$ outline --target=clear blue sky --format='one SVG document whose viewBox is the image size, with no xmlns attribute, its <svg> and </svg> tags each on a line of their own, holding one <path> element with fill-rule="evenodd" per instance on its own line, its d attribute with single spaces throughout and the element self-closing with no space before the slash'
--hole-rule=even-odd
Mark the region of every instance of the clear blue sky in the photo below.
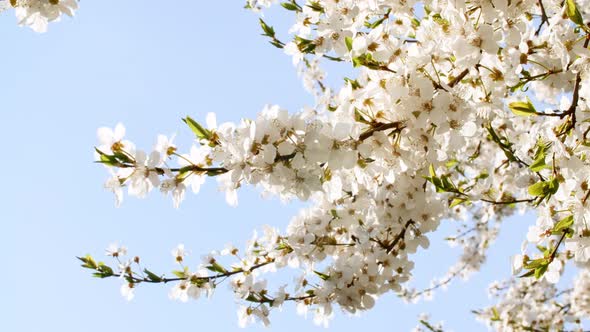
<svg viewBox="0 0 590 332">
<path fill-rule="evenodd" d="M 107 245 L 115 240 L 127 245 L 132 255 L 140 255 L 148 266 L 159 272 L 174 269 L 170 249 L 183 242 L 194 254 L 188 259 L 198 263 L 200 254 L 223 247 L 229 240 L 241 246 L 251 235 L 252 230 L 267 223 L 284 229 L 299 204 L 283 205 L 275 200 L 262 200 L 255 189 L 240 190 L 240 206 L 229 208 L 211 180 L 198 196 L 190 194 L 179 210 L 173 209 L 171 200 L 155 193 L 145 200 L 126 199 L 121 208 L 115 209 L 112 195 L 101 188 L 108 174 L 103 167 L 92 162 L 97 127 L 115 125 L 119 120 L 127 126 L 128 136 L 143 148 L 151 148 L 157 134 L 179 134 L 178 143 L 188 145 L 191 136 L 179 119 L 187 114 L 202 120 L 207 112 L 215 111 L 221 121 L 238 121 L 242 117 L 252 117 L 267 103 L 277 103 L 294 111 L 312 103 L 299 81 L 288 57 L 268 44 L 260 35 L 257 16 L 243 9 L 241 1 L 187 1 L 170 3 L 134 0 L 82 1 L 77 17 L 50 26 L 47 34 L 36 34 L 26 28 L 17 28 L 12 11 L 0 16 L 0 37 L 3 46 L 0 82 L 0 149 L 4 153 L 0 166 L 3 188 L 0 194 L 0 318 L 0 331 L 180 331 L 222 331 L 239 330 L 233 295 L 222 285 L 212 299 L 184 304 L 168 300 L 168 286 L 140 286 L 135 299 L 129 303 L 119 295 L 120 280 L 94 280 L 74 257 L 90 253 L 102 259 Z M 443 320 L 456 331 L 486 330 L 484 326 L 476 322 L 468 310 L 487 304 L 486 287 L 494 276 L 506 277 L 510 270 L 509 255 L 518 251 L 530 217 L 510 218 L 483 271 L 466 283 L 455 282 L 448 291 L 436 294 L 434 302 L 406 305 L 391 294 L 380 298 L 375 309 L 356 318 L 339 313 L 329 328 L 340 331 L 376 330 L 385 331 L 407 331 L 415 326 L 419 312 L 431 311 L 434 321 Z M 441 243 L 442 234 L 433 239 L 433 250 L 417 256 L 416 285 L 428 285 L 431 276 L 443 274 L 458 252 Z M 283 311 L 273 313 L 273 329 L 282 331 L 323 330 L 297 314 L 290 304 Z M 268 14 L 268 20 L 284 36 L 290 17 Z M 261 325 L 253 325 L 248 330 L 261 330 Z"/>
</svg>

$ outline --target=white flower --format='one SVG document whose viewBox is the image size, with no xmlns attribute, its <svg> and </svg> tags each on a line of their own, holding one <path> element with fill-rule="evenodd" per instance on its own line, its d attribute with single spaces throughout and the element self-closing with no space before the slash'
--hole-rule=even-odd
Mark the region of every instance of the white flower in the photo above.
<svg viewBox="0 0 590 332">
<path fill-rule="evenodd" d="M 174 258 L 176 262 L 181 263 L 183 262 L 184 258 L 187 254 L 184 244 L 178 244 L 178 246 L 174 249 L 171 252 L 171 253 Z"/>
<path fill-rule="evenodd" d="M 172 193 L 174 208 L 178 208 L 180 204 L 184 199 L 185 194 L 186 190 L 186 187 L 183 182 L 180 181 L 175 178 L 171 178 L 173 179 L 168 179 L 162 182 L 160 186 L 160 191 L 165 194 Z"/>
<path fill-rule="evenodd" d="M 560 281 L 559 280 L 561 276 L 561 272 L 563 265 L 563 263 L 559 260 L 555 260 L 549 264 L 548 269 L 543 276 L 547 281 L 553 284 L 555 284 Z"/>
<path fill-rule="evenodd" d="M 145 197 L 153 188 L 158 186 L 160 182 L 158 175 L 154 168 L 157 167 L 160 161 L 160 155 L 158 152 L 154 151 L 150 154 L 149 159 L 143 151 L 138 151 L 135 155 L 135 169 L 129 179 L 129 186 L 128 190 L 129 194 L 141 198 Z"/>
<path fill-rule="evenodd" d="M 106 250 L 106 255 L 109 256 L 115 257 L 119 257 L 123 256 L 127 254 L 127 248 L 124 246 L 116 244 L 118 243 L 113 243 L 109 245 L 109 246 Z"/>
<path fill-rule="evenodd" d="M 23 26 L 24 25 L 31 27 L 36 32 L 46 32 L 48 23 L 52 21 L 59 21 L 62 14 L 73 16 L 75 11 L 78 7 L 76 0 L 12 0 L 15 7 L 15 11 L 19 25 Z"/>
<path fill-rule="evenodd" d="M 120 290 L 121 294 L 127 301 L 131 301 L 134 297 L 134 289 L 135 291 L 134 284 L 132 283 L 125 283 L 121 286 Z"/>
<path fill-rule="evenodd" d="M 178 162 L 181 167 L 193 166 L 196 165 L 204 168 L 207 166 L 210 156 L 211 152 L 211 148 L 207 146 L 202 146 L 198 147 L 193 145 L 190 150 L 190 154 L 184 154 L 179 157 Z M 200 188 L 205 181 L 205 175 L 201 172 L 191 172 L 183 178 L 183 182 L 188 186 L 190 186 L 192 190 L 195 194 L 199 193 Z"/>
<path fill-rule="evenodd" d="M 114 175 L 106 181 L 104 185 L 104 188 L 112 192 L 115 196 L 115 206 L 119 208 L 123 200 L 123 191 L 120 178 L 116 175 Z"/>
<path fill-rule="evenodd" d="M 159 164 L 165 162 L 167 158 L 171 155 L 175 153 L 176 149 L 177 149 L 173 142 L 175 136 L 173 135 L 169 138 L 164 135 L 158 135 L 156 143 L 153 150 L 158 152 L 161 157 Z"/>
<path fill-rule="evenodd" d="M 590 237 L 586 236 L 586 237 L 579 235 L 565 241 L 565 248 L 570 251 L 574 252 L 574 258 L 577 263 L 584 264 L 589 262 L 590 258 Z"/>
<path fill-rule="evenodd" d="M 98 149 L 107 154 L 111 154 L 112 151 L 116 151 L 124 147 L 124 144 L 122 147 L 122 140 L 125 135 L 125 128 L 120 122 L 115 126 L 114 130 L 110 128 L 106 127 L 100 127 L 97 131 L 97 136 L 99 141 L 99 145 Z"/>
</svg>

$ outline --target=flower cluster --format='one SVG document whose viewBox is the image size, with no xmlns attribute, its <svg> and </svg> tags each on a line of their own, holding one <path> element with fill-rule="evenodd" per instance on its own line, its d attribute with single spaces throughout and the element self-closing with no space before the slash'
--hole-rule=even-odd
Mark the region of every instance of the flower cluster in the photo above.
<svg viewBox="0 0 590 332">
<path fill-rule="evenodd" d="M 75 11 L 78 7 L 78 0 L 0 0 L 0 12 L 1 12 L 10 8 L 14 8 L 19 25 L 24 26 L 28 26 L 33 30 L 37 32 L 47 32 L 48 22 L 59 21 L 63 13 L 64 14 L 72 17 Z"/>
<path fill-rule="evenodd" d="M 581 270 L 574 283 L 574 287 L 560 290 L 551 282 L 546 280 L 528 279 L 511 280 L 500 283 L 494 283 L 490 288 L 490 296 L 500 299 L 496 306 L 475 312 L 478 318 L 497 330 L 502 331 L 584 331 L 583 320 L 589 317 L 589 297 L 588 288 L 590 281 L 590 276 L 587 270 Z"/>
<path fill-rule="evenodd" d="M 270 311 L 288 301 L 296 302 L 299 312 L 313 311 L 317 323 L 326 324 L 335 306 L 352 313 L 372 308 L 379 296 L 390 291 L 409 301 L 428 296 L 457 277 L 468 277 L 485 263 L 487 249 L 496 238 L 503 218 L 517 211 L 536 210 L 538 219 L 525 236 L 522 252 L 514 257 L 513 270 L 520 277 L 495 288 L 503 290 L 498 306 L 478 312 L 478 316 L 500 330 L 545 330 L 577 323 L 588 314 L 590 251 L 589 207 L 590 187 L 590 49 L 590 0 L 474 0 L 370 0 L 288 0 L 280 5 L 295 16 L 289 40 L 282 39 L 268 22 L 260 18 L 261 30 L 271 44 L 291 56 L 306 89 L 315 96 L 315 106 L 291 113 L 277 106 L 268 106 L 254 119 L 217 125 L 214 114 L 207 114 L 205 126 L 189 116 L 183 119 L 197 139 L 181 153 L 173 138 L 160 135 L 150 152 L 139 149 L 125 137 L 125 127 L 99 128 L 95 159 L 107 167 L 111 175 L 105 185 L 121 204 L 125 193 L 141 198 L 156 189 L 171 197 L 178 208 L 188 188 L 196 193 L 207 177 L 215 177 L 230 206 L 238 203 L 238 188 L 254 184 L 267 195 L 312 202 L 294 218 L 283 232 L 269 227 L 253 239 L 241 255 L 235 247 L 206 256 L 194 271 L 184 265 L 185 247 L 174 250 L 175 261 L 182 266 L 171 279 L 142 268 L 137 257 L 126 262 L 121 259 L 127 249 L 114 247 L 107 252 L 119 262 L 118 271 L 88 256 L 79 259 L 99 277 L 123 277 L 123 295 L 131 299 L 138 284 L 176 282 L 170 296 L 181 301 L 211 294 L 219 282 L 228 279 L 236 296 L 244 302 L 239 311 L 241 324 L 257 320 L 268 323 Z M 446 275 L 420 291 L 407 287 L 414 265 L 412 254 L 429 246 L 428 236 L 445 220 L 457 220 L 460 225 L 457 235 L 447 238 L 451 245 L 460 245 L 464 253 Z M 21 23 L 43 31 L 47 23 L 76 10 L 75 0 L 20 0 L 0 3 L 14 7 Z M 345 79 L 341 87 L 328 86 L 322 66 L 327 60 L 356 68 L 355 77 Z M 269 291 L 269 275 L 289 266 L 297 271 L 296 282 Z M 568 263 L 581 271 L 572 291 L 560 292 L 555 287 Z M 277 1 L 248 0 L 247 7 L 259 12 Z"/>
</svg>

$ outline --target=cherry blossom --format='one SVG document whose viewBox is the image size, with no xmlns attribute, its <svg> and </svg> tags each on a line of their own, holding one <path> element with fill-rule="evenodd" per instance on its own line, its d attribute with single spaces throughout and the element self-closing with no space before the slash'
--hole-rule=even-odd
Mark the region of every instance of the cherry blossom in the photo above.
<svg viewBox="0 0 590 332">
<path fill-rule="evenodd" d="M 269 325 L 273 310 L 295 301 L 299 313 L 312 315 L 316 324 L 327 325 L 336 308 L 352 314 L 372 309 L 382 295 L 392 293 L 411 303 L 430 298 L 457 278 L 466 279 L 481 269 L 506 217 L 515 213 L 536 212 L 536 221 L 522 237 L 524 245 L 505 266 L 512 267 L 513 277 L 489 286 L 495 305 L 475 311 L 477 318 L 498 331 L 547 331 L 582 330 L 589 311 L 590 232 L 588 227 L 590 187 L 590 116 L 590 0 L 532 0 L 512 1 L 416 0 L 396 1 L 374 0 L 288 0 L 279 4 L 294 17 L 289 31 L 274 31 L 272 15 L 259 17 L 262 33 L 274 47 L 290 56 L 304 87 L 314 98 L 316 104 L 292 112 L 275 105 L 265 107 L 255 118 L 218 124 L 214 113 L 183 118 L 195 141 L 187 144 L 159 135 L 151 152 L 138 149 L 125 137 L 124 125 L 99 129 L 94 158 L 111 172 L 104 187 L 115 194 L 117 206 L 122 202 L 124 186 L 129 195 L 143 198 L 156 189 L 172 196 L 174 207 L 179 207 L 189 186 L 195 194 L 207 178 L 214 176 L 229 205 L 237 205 L 239 188 L 255 185 L 266 196 L 308 202 L 283 230 L 266 226 L 240 251 L 231 244 L 221 252 L 210 252 L 194 270 L 184 265 L 185 251 L 181 245 L 172 252 L 181 270 L 174 270 L 171 277 L 139 267 L 139 257 L 126 263 L 117 260 L 122 249 L 114 247 L 107 251 L 122 267 L 116 270 L 87 256 L 80 258 L 84 267 L 93 270 L 95 276 L 124 278 L 121 294 L 130 300 L 143 284 L 173 283 L 169 298 L 184 301 L 211 294 L 226 279 L 239 302 L 238 317 L 241 326 L 257 321 Z M 446 237 L 449 244 L 463 251 L 445 275 L 420 288 L 410 287 L 417 250 L 427 250 L 440 225 L 453 220 L 457 226 L 457 234 Z M 13 0 L 1 2 L 0 11 L 14 7 L 19 23 L 40 32 L 63 14 L 72 16 L 78 5 L 74 0 Z M 326 81 L 326 62 L 355 70 L 342 83 L 332 87 Z M 270 0 L 247 0 L 246 7 L 258 13 L 279 2 Z M 286 267 L 296 275 L 294 283 L 274 287 L 274 275 L 287 273 Z M 574 285 L 560 290 L 566 268 L 575 269 Z M 431 324 L 424 315 L 417 330 L 443 331 L 443 324 Z"/>
</svg>

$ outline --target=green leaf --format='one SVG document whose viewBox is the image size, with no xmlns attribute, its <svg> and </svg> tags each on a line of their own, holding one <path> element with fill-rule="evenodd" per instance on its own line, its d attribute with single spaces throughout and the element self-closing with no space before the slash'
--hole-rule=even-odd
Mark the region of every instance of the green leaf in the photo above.
<svg viewBox="0 0 590 332">
<path fill-rule="evenodd" d="M 338 219 L 339 217 L 336 209 L 331 209 L 330 214 L 331 212 L 331 214 L 334 219 Z"/>
<path fill-rule="evenodd" d="M 322 273 L 314 270 L 313 272 L 317 275 L 323 280 L 327 280 L 331 277 L 329 275 L 325 274 Z"/>
<path fill-rule="evenodd" d="M 99 154 L 99 160 L 96 162 L 101 163 L 110 166 L 115 166 L 119 164 L 118 160 L 117 159 L 114 155 L 109 155 L 103 152 L 96 148 L 95 147 L 95 151 Z"/>
<path fill-rule="evenodd" d="M 97 269 L 98 265 L 97 264 L 94 260 L 91 255 L 87 255 L 84 257 L 76 257 L 84 263 L 82 266 L 82 267 L 92 269 Z"/>
<path fill-rule="evenodd" d="M 188 267 L 185 267 L 183 271 L 177 271 L 179 270 L 172 271 L 172 275 L 173 274 L 179 278 L 187 278 L 188 272 Z"/>
<path fill-rule="evenodd" d="M 562 231 L 567 229 L 573 225 L 574 220 L 573 215 L 570 215 L 562 219 L 554 225 L 553 231 L 556 232 L 562 232 Z"/>
<path fill-rule="evenodd" d="M 549 194 L 553 195 L 553 194 L 557 193 L 557 192 L 559 188 L 559 182 L 557 178 L 553 177 L 548 181 L 548 190 Z"/>
<path fill-rule="evenodd" d="M 426 177 L 425 179 L 430 182 L 436 187 L 436 191 L 438 192 L 442 192 L 446 191 L 444 189 L 443 183 L 440 178 L 436 177 Z"/>
<path fill-rule="evenodd" d="M 116 152 L 114 152 L 114 157 L 123 163 L 133 163 L 134 161 L 126 154 L 122 152 L 118 151 Z"/>
<path fill-rule="evenodd" d="M 535 269 L 548 264 L 546 259 L 544 258 L 540 258 L 538 259 L 537 259 L 527 262 L 524 266 L 525 269 Z"/>
<path fill-rule="evenodd" d="M 360 57 L 355 57 L 352 59 L 353 67 L 359 67 L 363 65 L 363 63 L 364 63 L 362 58 Z"/>
<path fill-rule="evenodd" d="M 548 268 L 548 264 L 546 264 L 539 267 L 534 270 L 534 275 L 536 279 L 538 279 L 542 277 L 545 272 L 546 272 Z"/>
<path fill-rule="evenodd" d="M 296 43 L 299 50 L 303 53 L 309 54 L 314 52 L 316 47 L 316 43 L 312 40 L 303 38 L 299 36 L 295 36 L 294 40 L 295 40 Z"/>
<path fill-rule="evenodd" d="M 532 171 L 537 172 L 542 170 L 548 167 L 548 166 L 545 161 L 547 152 L 551 145 L 551 143 L 546 143 L 540 140 L 537 143 L 537 148 L 534 157 L 534 161 L 529 167 Z"/>
<path fill-rule="evenodd" d="M 432 177 L 436 177 L 436 174 L 435 169 L 432 163 L 431 165 L 430 163 L 429 168 L 429 173 L 431 176 Z"/>
<path fill-rule="evenodd" d="M 449 206 L 449 208 L 452 208 L 461 204 L 466 203 L 464 202 L 469 202 L 469 200 L 465 198 L 454 198 Z"/>
<path fill-rule="evenodd" d="M 275 37 L 275 32 L 273 27 L 267 25 L 266 22 L 263 21 L 265 20 L 259 19 L 260 25 L 264 33 L 263 36 L 265 36 L 273 38 Z"/>
<path fill-rule="evenodd" d="M 146 274 L 148 279 L 155 282 L 161 282 L 162 280 L 162 278 L 152 272 L 147 269 L 144 269 L 144 273 Z"/>
<path fill-rule="evenodd" d="M 512 143 L 507 140 L 509 139 L 505 138 L 500 138 L 495 131 L 491 125 L 486 126 L 486 130 L 487 129 L 491 139 L 500 147 L 508 159 L 508 160 L 512 162 L 517 160 L 512 149 Z"/>
<path fill-rule="evenodd" d="M 443 175 L 441 178 L 442 180 L 443 185 L 443 189 L 445 189 L 445 191 L 449 191 L 451 192 L 456 191 L 456 187 L 454 185 L 450 180 L 448 176 Z"/>
<path fill-rule="evenodd" d="M 545 191 L 546 183 L 544 182 L 538 182 L 528 187 L 528 193 L 533 196 L 543 196 L 545 195 Z"/>
<path fill-rule="evenodd" d="M 317 12 L 324 12 L 324 9 L 318 1 L 310 1 L 306 6 Z"/>
<path fill-rule="evenodd" d="M 528 116 L 536 114 L 536 110 L 534 106 L 528 98 L 526 102 L 513 102 L 509 104 L 509 107 L 512 112 L 516 115 L 523 116 Z"/>
<path fill-rule="evenodd" d="M 535 272 L 536 271 L 532 269 L 523 274 L 519 276 L 519 278 L 523 278 L 533 276 Z"/>
<path fill-rule="evenodd" d="M 198 123 L 190 117 L 188 115 L 186 118 L 182 119 L 199 139 L 203 139 L 210 140 L 212 136 L 212 132 L 204 128 Z"/>
<path fill-rule="evenodd" d="M 362 114 L 358 108 L 355 108 L 355 121 L 366 124 L 371 124 L 371 121 L 366 119 L 364 115 L 365 114 Z"/>
<path fill-rule="evenodd" d="M 110 267 L 106 265 L 102 262 L 99 262 L 98 265 L 98 270 L 104 274 L 106 276 L 112 276 L 114 273 L 111 267 Z"/>
<path fill-rule="evenodd" d="M 448 161 L 445 164 L 445 165 L 447 168 L 451 168 L 458 164 L 458 161 L 456 159 L 452 159 Z"/>
<path fill-rule="evenodd" d="M 216 262 L 215 262 L 210 265 L 206 266 L 207 269 L 214 272 L 221 273 L 219 274 L 227 273 L 227 270 L 222 266 Z"/>
<path fill-rule="evenodd" d="M 347 83 L 351 84 L 352 89 L 355 90 L 361 88 L 361 86 L 358 82 L 358 81 L 351 79 L 345 76 L 344 81 Z"/>
<path fill-rule="evenodd" d="M 297 3 L 289 2 L 283 2 L 285 3 L 281 3 L 281 6 L 286 9 L 292 11 L 301 11 L 300 7 L 295 4 Z"/>
<path fill-rule="evenodd" d="M 195 169 L 193 165 L 188 165 L 190 166 L 185 166 L 181 168 L 180 169 L 178 173 L 177 178 L 182 179 L 186 178 L 187 176 L 191 174 L 194 170 Z"/>
<path fill-rule="evenodd" d="M 347 48 L 348 51 L 350 52 L 352 49 L 353 39 L 351 37 L 347 36 L 345 38 L 345 44 Z"/>
<path fill-rule="evenodd" d="M 391 13 L 391 9 L 389 9 L 385 15 L 381 18 L 372 23 L 366 22 L 365 21 L 365 26 L 369 28 L 373 29 L 380 25 L 388 18 Z"/>
<path fill-rule="evenodd" d="M 538 172 L 546 168 L 547 168 L 547 166 L 545 162 L 545 157 L 543 156 L 544 157 L 535 160 L 528 168 L 534 172 Z"/>
<path fill-rule="evenodd" d="M 98 278 L 102 278 L 100 279 L 110 277 L 110 275 L 107 275 L 101 272 L 96 272 L 92 274 L 92 276 Z"/>
<path fill-rule="evenodd" d="M 492 307 L 492 311 L 493 315 L 491 319 L 491 321 L 500 321 L 501 319 L 499 315 L 498 310 L 494 307 Z"/>
<path fill-rule="evenodd" d="M 566 9 L 566 13 L 568 17 L 569 17 L 571 21 L 580 26 L 584 26 L 584 22 L 580 12 L 579 11 L 576 4 L 574 0 L 567 0 L 565 1 Z"/>
</svg>

